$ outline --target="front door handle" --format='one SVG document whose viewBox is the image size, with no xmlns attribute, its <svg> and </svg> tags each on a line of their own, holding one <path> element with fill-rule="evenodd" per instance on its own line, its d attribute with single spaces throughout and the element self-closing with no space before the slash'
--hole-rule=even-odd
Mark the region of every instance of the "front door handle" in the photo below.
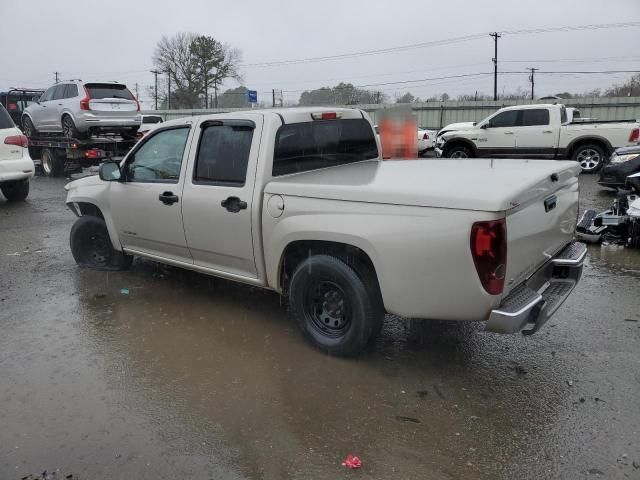
<svg viewBox="0 0 640 480">
<path fill-rule="evenodd" d="M 544 131 L 541 133 L 549 134 L 554 132 L 551 130 L 542 130 Z"/>
<path fill-rule="evenodd" d="M 512 135 L 515 133 L 511 131 L 507 131 L 503 133 L 506 135 Z"/>
<path fill-rule="evenodd" d="M 233 196 L 229 197 L 221 202 L 221 206 L 228 211 L 233 213 L 237 213 L 241 210 L 247 209 L 247 204 L 245 201 L 241 201 L 238 197 Z"/>
<path fill-rule="evenodd" d="M 170 205 L 175 203 L 179 201 L 179 197 L 178 196 L 173 194 L 173 192 L 169 191 L 165 191 L 158 196 L 159 200 L 166 205 Z"/>
</svg>

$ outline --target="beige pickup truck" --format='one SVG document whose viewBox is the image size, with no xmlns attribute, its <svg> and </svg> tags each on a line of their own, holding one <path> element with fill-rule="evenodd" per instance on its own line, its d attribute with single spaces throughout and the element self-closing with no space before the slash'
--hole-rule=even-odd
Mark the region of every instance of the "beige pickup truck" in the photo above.
<svg viewBox="0 0 640 480">
<path fill-rule="evenodd" d="M 485 321 L 487 330 L 504 333 L 535 332 L 556 311 L 580 279 L 586 248 L 573 240 L 578 208 L 578 175 L 580 168 L 575 162 L 507 160 L 413 160 L 381 161 L 374 129 L 366 113 L 352 109 L 296 108 L 210 115 L 170 121 L 148 133 L 120 163 L 102 163 L 99 176 L 87 177 L 67 184 L 67 205 L 79 217 L 71 230 L 70 247 L 78 265 L 104 270 L 129 268 L 133 255 L 276 291 L 288 297 L 290 313 L 307 340 L 330 355 L 356 356 L 382 329 L 385 312 L 413 318 Z"/>
</svg>

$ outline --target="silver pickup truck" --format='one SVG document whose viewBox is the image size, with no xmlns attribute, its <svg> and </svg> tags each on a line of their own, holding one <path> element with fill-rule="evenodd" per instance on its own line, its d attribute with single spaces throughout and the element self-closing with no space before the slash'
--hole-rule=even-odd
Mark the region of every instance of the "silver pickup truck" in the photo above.
<svg viewBox="0 0 640 480">
<path fill-rule="evenodd" d="M 82 178 L 67 185 L 67 205 L 79 217 L 71 231 L 70 246 L 77 264 L 102 270 L 130 268 L 133 255 L 277 291 L 288 297 L 290 314 L 310 343 L 332 355 L 357 355 L 382 329 L 385 312 L 416 318 L 485 321 L 487 329 L 500 333 L 535 332 L 556 311 L 580 279 L 586 248 L 573 240 L 578 208 L 578 165 L 574 162 L 506 160 L 413 160 L 381 161 L 373 127 L 365 112 L 351 109 L 296 108 L 211 115 L 171 121 L 152 131 L 119 163 L 102 163 L 99 176 Z"/>
</svg>

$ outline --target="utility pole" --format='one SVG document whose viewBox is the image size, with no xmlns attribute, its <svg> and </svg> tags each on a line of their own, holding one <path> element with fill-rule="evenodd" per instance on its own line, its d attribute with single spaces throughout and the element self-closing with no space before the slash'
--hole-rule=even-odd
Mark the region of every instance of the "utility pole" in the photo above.
<svg viewBox="0 0 640 480">
<path fill-rule="evenodd" d="M 272 107 L 275 108 L 275 89 L 272 89 Z"/>
<path fill-rule="evenodd" d="M 528 68 L 526 69 L 531 71 L 530 77 L 531 87 L 531 100 L 534 100 L 534 86 L 535 84 L 534 79 L 535 71 L 540 69 L 537 68 L 527 67 Z"/>
<path fill-rule="evenodd" d="M 154 74 L 155 78 L 154 101 L 155 99 L 155 109 L 157 112 L 158 108 L 158 75 L 160 72 L 156 70 L 151 70 L 150 73 Z"/>
<path fill-rule="evenodd" d="M 498 40 L 501 36 L 497 31 L 489 35 L 494 38 L 494 57 L 492 60 L 494 64 L 494 101 L 498 101 L 497 88 L 497 83 L 498 61 Z"/>
<path fill-rule="evenodd" d="M 55 83 L 57 84 L 59 81 L 59 72 L 55 71 L 57 72 L 54 72 L 55 78 Z"/>
<path fill-rule="evenodd" d="M 171 72 L 172 71 L 168 70 L 168 92 L 167 105 L 167 109 L 170 110 L 171 108 Z"/>
</svg>

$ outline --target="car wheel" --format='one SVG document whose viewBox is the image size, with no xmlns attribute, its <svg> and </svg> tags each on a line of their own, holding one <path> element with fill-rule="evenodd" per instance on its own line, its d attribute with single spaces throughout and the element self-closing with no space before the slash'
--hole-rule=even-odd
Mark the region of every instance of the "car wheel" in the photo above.
<svg viewBox="0 0 640 480">
<path fill-rule="evenodd" d="M 115 250 L 112 245 L 108 232 L 105 221 L 100 218 L 92 216 L 82 216 L 76 220 L 71 230 L 70 237 L 70 245 L 72 254 L 76 262 L 79 266 L 99 270 L 124 270 L 130 268 L 133 257 L 122 252 Z"/>
<path fill-rule="evenodd" d="M 354 269 L 342 260 L 328 255 L 313 255 L 298 265 L 292 276 L 289 289 L 290 295 L 289 313 L 307 340 L 313 345 L 328 354 L 347 357 L 359 354 L 364 348 L 370 339 L 378 333 L 384 317 L 384 310 L 379 299 L 372 291 L 370 284 L 362 279 Z"/>
<path fill-rule="evenodd" d="M 34 126 L 32 121 L 28 116 L 24 116 L 22 121 L 22 125 L 23 133 L 28 137 L 34 137 L 38 135 L 38 132 Z"/>
<path fill-rule="evenodd" d="M 24 201 L 27 197 L 29 193 L 29 180 L 20 180 L 18 181 L 11 181 L 0 184 L 0 189 L 5 197 L 9 202 Z"/>
<path fill-rule="evenodd" d="M 52 177 L 57 177 L 61 176 L 64 172 L 65 164 L 65 157 L 61 154 L 47 148 L 42 150 L 41 157 L 41 162 L 42 170 L 45 176 Z"/>
<path fill-rule="evenodd" d="M 447 150 L 446 157 L 451 158 L 472 158 L 474 157 L 473 153 L 470 148 L 464 145 L 456 145 Z"/>
<path fill-rule="evenodd" d="M 69 115 L 65 115 L 62 119 L 62 126 L 63 136 L 67 138 L 74 139 L 82 139 L 86 138 L 86 135 L 78 131 L 73 120 Z"/>
<path fill-rule="evenodd" d="M 603 166 L 605 155 L 604 149 L 600 146 L 596 144 L 585 144 L 576 148 L 573 153 L 572 158 L 579 163 L 584 173 L 595 173 Z"/>
</svg>

